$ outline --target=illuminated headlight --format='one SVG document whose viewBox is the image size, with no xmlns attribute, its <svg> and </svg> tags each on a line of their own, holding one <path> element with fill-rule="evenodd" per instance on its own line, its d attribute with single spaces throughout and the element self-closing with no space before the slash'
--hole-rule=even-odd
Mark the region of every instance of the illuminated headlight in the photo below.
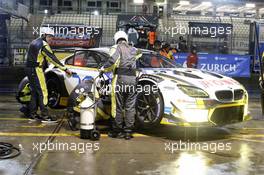
<svg viewBox="0 0 264 175">
<path fill-rule="evenodd" d="M 208 98 L 209 96 L 205 91 L 199 88 L 191 86 L 182 85 L 178 85 L 178 87 L 182 92 L 191 97 L 196 98 Z"/>
<path fill-rule="evenodd" d="M 184 118 L 182 118 L 188 122 L 208 122 L 208 110 L 192 109 L 187 109 L 189 110 L 184 110 L 183 113 L 182 112 Z"/>
</svg>

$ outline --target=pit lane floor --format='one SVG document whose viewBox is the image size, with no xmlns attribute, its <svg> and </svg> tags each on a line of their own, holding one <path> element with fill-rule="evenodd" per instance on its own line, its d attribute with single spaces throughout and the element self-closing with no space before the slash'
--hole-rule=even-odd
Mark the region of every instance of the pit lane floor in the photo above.
<svg viewBox="0 0 264 175">
<path fill-rule="evenodd" d="M 15 175 L 30 174 L 45 175 L 49 174 L 56 175 L 62 175 L 73 174 L 78 175 L 87 174 L 91 175 L 146 174 L 182 174 L 186 175 L 191 174 L 201 175 L 210 174 L 264 174 L 264 122 L 261 118 L 260 104 L 258 99 L 250 99 L 250 110 L 254 119 L 250 121 L 221 128 L 196 128 L 190 129 L 179 127 L 165 125 L 150 131 L 146 131 L 134 134 L 135 138 L 129 141 L 117 139 L 108 138 L 104 131 L 100 141 L 79 140 L 79 131 L 74 132 L 70 130 L 65 119 L 60 120 L 59 124 L 53 125 L 46 125 L 36 122 L 32 122 L 22 117 L 18 110 L 19 105 L 12 95 L 0 95 L 0 141 L 11 143 L 21 149 L 21 155 L 13 159 L 4 160 L 0 160 L 0 175 Z M 52 113 L 56 114 L 62 118 L 64 110 L 53 110 Z M 104 130 L 105 126 L 99 126 Z M 43 143 L 47 143 L 46 147 Z"/>
</svg>

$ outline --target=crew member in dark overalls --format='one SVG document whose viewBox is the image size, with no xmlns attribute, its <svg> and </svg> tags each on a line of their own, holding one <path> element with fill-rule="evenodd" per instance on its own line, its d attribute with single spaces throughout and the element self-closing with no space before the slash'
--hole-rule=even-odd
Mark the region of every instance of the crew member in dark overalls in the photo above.
<svg viewBox="0 0 264 175">
<path fill-rule="evenodd" d="M 48 94 L 45 77 L 43 69 L 46 61 L 53 64 L 60 69 L 64 71 L 71 76 L 72 72 L 65 67 L 56 57 L 50 47 L 48 43 L 51 41 L 54 36 L 54 32 L 51 28 L 47 27 L 42 27 L 40 31 L 41 37 L 36 39 L 30 43 L 28 50 L 27 56 L 26 69 L 26 73 L 28 77 L 30 85 L 31 93 L 31 100 L 29 106 L 29 118 L 33 120 L 40 119 L 44 123 L 52 123 L 57 122 L 57 119 L 51 117 L 48 113 L 47 105 L 48 103 Z M 41 112 L 40 117 L 37 112 L 39 106 Z"/>
</svg>

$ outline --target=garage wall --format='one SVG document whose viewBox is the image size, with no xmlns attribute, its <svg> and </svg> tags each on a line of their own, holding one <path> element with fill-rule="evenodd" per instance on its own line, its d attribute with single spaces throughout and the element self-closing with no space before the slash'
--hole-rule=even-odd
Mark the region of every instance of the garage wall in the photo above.
<svg viewBox="0 0 264 175">
<path fill-rule="evenodd" d="M 188 24 L 190 21 L 195 22 L 216 23 L 228 23 L 233 25 L 233 31 L 228 43 L 228 47 L 232 49 L 232 53 L 237 54 L 247 54 L 248 52 L 250 25 L 245 23 L 246 18 L 242 18 L 220 17 L 212 17 L 188 15 L 189 16 L 181 15 L 174 15 L 166 19 L 160 19 L 159 22 L 159 28 L 158 28 L 160 39 L 163 40 L 169 41 L 171 43 L 177 42 L 179 37 L 181 34 L 173 34 L 168 32 L 169 27 L 172 30 L 173 27 L 178 28 L 183 27 L 188 29 Z M 204 42 L 214 42 L 214 44 L 218 44 L 214 40 L 206 38 L 201 38 L 197 41 Z M 181 35 L 183 36 L 187 39 L 189 39 L 187 35 Z"/>
<path fill-rule="evenodd" d="M 85 25 L 98 26 L 103 28 L 103 34 L 101 42 L 101 46 L 108 46 L 113 44 L 113 37 L 116 30 L 116 26 L 117 14 L 110 14 L 106 15 L 104 14 L 94 15 L 89 13 L 79 14 L 71 14 L 55 14 L 46 16 L 42 14 L 34 15 L 29 15 L 29 22 L 27 23 L 21 19 L 13 18 L 8 22 L 9 34 L 11 48 L 21 48 L 26 49 L 28 45 L 34 38 L 38 37 L 38 35 L 34 34 L 33 27 L 39 27 L 43 24 L 55 24 L 53 23 L 62 24 L 81 24 Z M 158 29 L 159 39 L 173 43 L 179 42 L 178 41 L 180 34 L 176 34 L 172 37 L 167 33 L 165 31 L 166 28 L 171 27 L 181 26 L 188 27 L 188 21 L 198 22 L 223 23 L 228 23 L 233 25 L 232 42 L 228 43 L 229 48 L 232 48 L 232 53 L 242 54 L 246 54 L 248 52 L 249 36 L 249 24 L 245 24 L 245 20 L 249 20 L 244 18 L 217 17 L 193 16 L 174 15 L 167 18 L 159 18 L 159 27 Z M 215 41 L 209 40 L 206 38 L 200 38 L 201 42 L 217 42 Z M 14 51 L 12 49 L 10 52 L 14 55 Z M 186 34 L 184 37 L 188 38 Z"/>
<path fill-rule="evenodd" d="M 101 43 L 102 46 L 112 45 L 113 43 L 113 36 L 116 31 L 116 25 L 117 15 L 99 15 L 81 14 L 56 14 L 49 17 L 44 17 L 43 22 L 43 24 L 80 24 L 89 26 L 93 26 L 102 27 L 103 29 L 103 35 Z"/>
</svg>

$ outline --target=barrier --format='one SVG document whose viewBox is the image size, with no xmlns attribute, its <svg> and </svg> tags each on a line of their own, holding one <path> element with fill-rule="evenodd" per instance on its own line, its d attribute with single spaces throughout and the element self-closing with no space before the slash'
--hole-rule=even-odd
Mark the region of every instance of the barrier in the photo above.
<svg viewBox="0 0 264 175">
<path fill-rule="evenodd" d="M 228 55 L 222 54 L 198 54 L 198 69 L 204 70 L 206 71 L 218 73 L 224 75 L 231 77 L 250 77 L 250 55 L 234 55 L 226 54 Z M 186 67 L 186 62 L 188 55 L 188 53 L 178 53 L 174 55 L 174 56 L 176 63 L 180 64 Z"/>
</svg>

